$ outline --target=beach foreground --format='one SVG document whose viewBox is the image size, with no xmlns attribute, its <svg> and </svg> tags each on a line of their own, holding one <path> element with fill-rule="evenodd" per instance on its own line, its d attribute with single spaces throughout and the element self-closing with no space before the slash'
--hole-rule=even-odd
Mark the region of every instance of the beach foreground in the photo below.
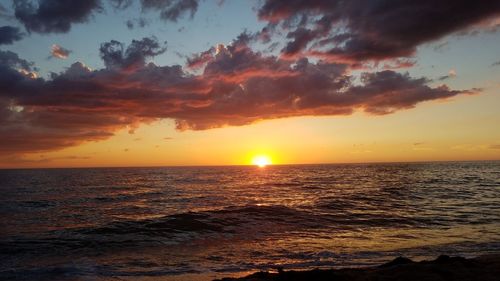
<svg viewBox="0 0 500 281">
<path fill-rule="evenodd" d="M 465 280 L 480 280 L 485 281 L 492 280 L 499 280 L 500 276 L 500 255 L 491 255 L 468 259 L 461 257 L 452 257 L 443 255 L 434 260 L 417 262 L 403 257 L 399 257 L 390 262 L 381 265 L 376 267 L 332 269 L 318 269 L 306 271 L 284 271 L 278 267 L 277 272 L 259 272 L 240 278 L 229 278 L 217 279 L 220 281 L 269 281 L 273 280 L 280 281 L 292 280 L 297 281 L 306 280 L 310 281 L 335 280 L 350 280 L 354 281 L 361 280 L 393 281 L 398 280 L 412 281 Z"/>
</svg>

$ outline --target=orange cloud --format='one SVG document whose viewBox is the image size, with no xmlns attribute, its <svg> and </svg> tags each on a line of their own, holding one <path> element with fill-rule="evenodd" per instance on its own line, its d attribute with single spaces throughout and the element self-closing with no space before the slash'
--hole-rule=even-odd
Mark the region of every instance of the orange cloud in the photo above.
<svg viewBox="0 0 500 281">
<path fill-rule="evenodd" d="M 51 48 L 51 57 L 62 59 L 67 59 L 71 51 L 60 46 L 56 44 L 53 44 Z"/>
<path fill-rule="evenodd" d="M 135 128 L 141 124 L 164 118 L 174 119 L 178 130 L 201 130 L 225 126 L 236 126 L 250 124 L 259 120 L 310 115 L 348 115 L 358 110 L 373 114 L 387 114 L 414 107 L 420 102 L 445 99 L 458 95 L 475 93 L 479 90 L 452 90 L 446 86 L 434 87 L 427 85 L 430 80 L 423 78 L 413 78 L 408 75 L 388 70 L 361 74 L 359 83 L 354 83 L 346 64 L 322 62 L 311 62 L 306 59 L 287 60 L 254 52 L 242 39 L 222 48 L 207 61 L 202 73 L 196 75 L 185 72 L 180 65 L 158 66 L 146 61 L 151 57 L 164 51 L 153 37 L 134 41 L 126 48 L 119 42 L 113 41 L 101 48 L 101 56 L 105 62 L 106 68 L 93 71 L 81 63 L 75 63 L 65 71 L 45 79 L 22 75 L 16 68 L 32 71 L 32 65 L 8 51 L 0 51 L 0 154 L 18 154 L 54 150 L 90 141 L 96 141 L 108 138 L 116 131 L 123 128 Z"/>
</svg>

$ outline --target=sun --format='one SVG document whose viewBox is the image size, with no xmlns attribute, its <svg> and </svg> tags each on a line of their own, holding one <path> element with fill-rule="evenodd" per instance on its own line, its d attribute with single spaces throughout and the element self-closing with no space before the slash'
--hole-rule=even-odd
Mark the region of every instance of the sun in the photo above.
<svg viewBox="0 0 500 281">
<path fill-rule="evenodd" d="M 258 155 L 252 158 L 252 163 L 257 166 L 261 168 L 266 167 L 266 166 L 271 164 L 271 161 L 269 157 L 265 155 Z"/>
</svg>

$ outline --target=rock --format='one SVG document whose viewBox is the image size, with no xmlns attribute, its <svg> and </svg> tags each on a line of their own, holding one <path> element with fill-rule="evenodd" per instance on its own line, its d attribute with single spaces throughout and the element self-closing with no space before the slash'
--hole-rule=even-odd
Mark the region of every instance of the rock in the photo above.
<svg viewBox="0 0 500 281">
<path fill-rule="evenodd" d="M 393 260 L 387 263 L 383 264 L 379 266 L 380 268 L 396 266 L 401 265 L 407 264 L 414 263 L 413 261 L 407 258 L 403 257 L 398 257 Z"/>
</svg>

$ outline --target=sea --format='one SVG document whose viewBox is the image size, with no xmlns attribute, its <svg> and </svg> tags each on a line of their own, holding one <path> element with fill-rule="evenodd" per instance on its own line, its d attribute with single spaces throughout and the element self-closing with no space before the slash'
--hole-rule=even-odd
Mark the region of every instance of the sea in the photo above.
<svg viewBox="0 0 500 281">
<path fill-rule="evenodd" d="M 257 271 L 272 271 L 280 267 L 289 270 L 370 266 L 389 261 L 398 256 L 404 256 L 416 260 L 433 259 L 442 254 L 472 257 L 500 252 L 500 161 L 486 162 L 459 162 L 293 165 L 275 165 L 262 168 L 251 166 L 119 168 L 17 169 L 0 170 L 0 280 L 210 280 L 217 278 L 240 276 Z"/>
</svg>

